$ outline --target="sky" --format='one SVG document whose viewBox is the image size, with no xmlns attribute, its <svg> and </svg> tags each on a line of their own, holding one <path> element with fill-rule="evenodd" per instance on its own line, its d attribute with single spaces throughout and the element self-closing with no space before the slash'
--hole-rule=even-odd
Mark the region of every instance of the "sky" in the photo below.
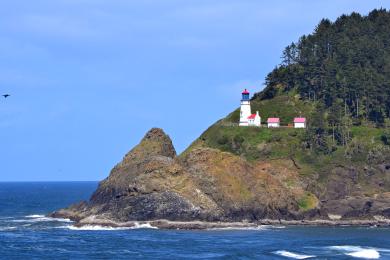
<svg viewBox="0 0 390 260">
<path fill-rule="evenodd" d="M 241 92 L 245 87 L 253 93 L 262 90 L 266 75 L 281 62 L 281 54 L 285 46 L 298 40 L 300 36 L 311 33 L 322 18 L 334 20 L 342 14 L 348 14 L 354 11 L 365 14 L 375 8 L 390 8 L 390 1 L 364 0 L 276 0 L 272 1 L 230 0 L 144 0 L 140 1 L 124 0 L 1 0 L 0 5 L 0 94 L 12 94 L 8 99 L 0 98 L 0 181 L 74 181 L 101 180 L 108 176 L 110 169 L 123 158 L 124 154 L 139 142 L 151 127 L 161 127 L 171 137 L 178 153 L 182 151 L 214 122 L 225 116 L 239 106 Z"/>
</svg>

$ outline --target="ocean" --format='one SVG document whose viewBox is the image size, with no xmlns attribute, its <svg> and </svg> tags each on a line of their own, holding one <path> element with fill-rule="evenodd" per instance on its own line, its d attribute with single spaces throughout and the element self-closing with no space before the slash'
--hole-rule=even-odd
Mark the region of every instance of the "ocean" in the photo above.
<svg viewBox="0 0 390 260">
<path fill-rule="evenodd" d="M 72 203 L 88 199 L 97 186 L 97 182 L 38 182 L 36 183 L 0 183 L 0 259 L 390 259 L 390 228 L 374 227 L 312 227 L 260 226 L 256 228 L 239 230 L 226 229 L 199 231 L 173 230 L 160 230 L 148 225 L 143 225 L 130 229 L 120 229 L 91 226 L 80 228 L 74 227 L 72 222 L 66 219 L 54 219 L 44 216 L 49 212 L 66 206 Z"/>
</svg>

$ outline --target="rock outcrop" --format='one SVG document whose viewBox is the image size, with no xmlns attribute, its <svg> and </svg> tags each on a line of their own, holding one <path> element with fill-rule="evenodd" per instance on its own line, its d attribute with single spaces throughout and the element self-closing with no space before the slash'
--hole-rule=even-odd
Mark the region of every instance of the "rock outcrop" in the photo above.
<svg viewBox="0 0 390 260">
<path fill-rule="evenodd" d="M 76 221 L 79 225 L 88 224 L 99 224 L 116 225 L 138 221 L 157 221 L 161 220 L 181 222 L 185 221 L 224 222 L 261 222 L 267 219 L 271 221 L 321 221 L 358 219 L 369 219 L 382 221 L 390 216 L 390 194 L 385 192 L 372 196 L 363 196 L 362 193 L 352 194 L 357 189 L 351 186 L 356 175 L 351 170 L 335 169 L 336 177 L 329 178 L 327 187 L 317 187 L 315 181 L 302 175 L 295 162 L 291 160 L 262 161 L 250 162 L 236 155 L 199 145 L 177 157 L 171 139 L 160 129 L 154 128 L 149 131 L 138 145 L 125 155 L 122 161 L 113 168 L 109 176 L 101 182 L 89 201 L 76 204 L 50 214 L 54 217 L 65 217 Z M 343 178 L 344 182 L 337 182 L 337 176 L 347 174 L 350 178 Z"/>
</svg>

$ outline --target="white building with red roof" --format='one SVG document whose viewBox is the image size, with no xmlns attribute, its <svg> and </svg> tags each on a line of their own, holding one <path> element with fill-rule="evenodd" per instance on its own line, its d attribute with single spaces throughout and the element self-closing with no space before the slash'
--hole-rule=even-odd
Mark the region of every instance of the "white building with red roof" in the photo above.
<svg viewBox="0 0 390 260">
<path fill-rule="evenodd" d="M 294 128 L 306 128 L 306 118 L 302 117 L 298 117 L 294 118 Z"/>
<path fill-rule="evenodd" d="M 268 118 L 267 122 L 268 126 L 268 128 L 276 128 L 280 127 L 280 119 L 278 118 Z"/>
<path fill-rule="evenodd" d="M 251 114 L 248 118 L 248 126 L 257 126 L 257 127 L 261 126 L 261 118 L 258 111 L 256 111 L 256 114 Z"/>
</svg>

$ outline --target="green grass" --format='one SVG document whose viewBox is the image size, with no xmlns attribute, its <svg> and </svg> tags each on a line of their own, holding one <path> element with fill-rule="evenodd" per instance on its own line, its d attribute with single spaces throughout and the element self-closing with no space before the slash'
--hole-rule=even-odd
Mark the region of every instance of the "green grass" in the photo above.
<svg viewBox="0 0 390 260">
<path fill-rule="evenodd" d="M 305 129 L 283 128 L 275 128 L 271 129 L 264 127 L 249 127 L 229 126 L 225 126 L 220 123 L 213 126 L 206 131 L 200 138 L 202 140 L 210 147 L 233 153 L 233 154 L 242 155 L 249 160 L 254 160 L 262 158 L 282 158 L 290 156 L 300 144 L 300 136 L 305 133 Z"/>
<path fill-rule="evenodd" d="M 381 136 L 385 131 L 385 129 L 366 126 L 353 126 L 351 130 L 352 136 L 355 138 L 360 140 L 360 141 L 373 144 L 381 142 Z"/>
<path fill-rule="evenodd" d="M 298 202 L 298 205 L 301 210 L 305 211 L 316 208 L 318 204 L 318 200 L 316 196 L 309 192 L 306 192 L 300 199 Z"/>
</svg>

